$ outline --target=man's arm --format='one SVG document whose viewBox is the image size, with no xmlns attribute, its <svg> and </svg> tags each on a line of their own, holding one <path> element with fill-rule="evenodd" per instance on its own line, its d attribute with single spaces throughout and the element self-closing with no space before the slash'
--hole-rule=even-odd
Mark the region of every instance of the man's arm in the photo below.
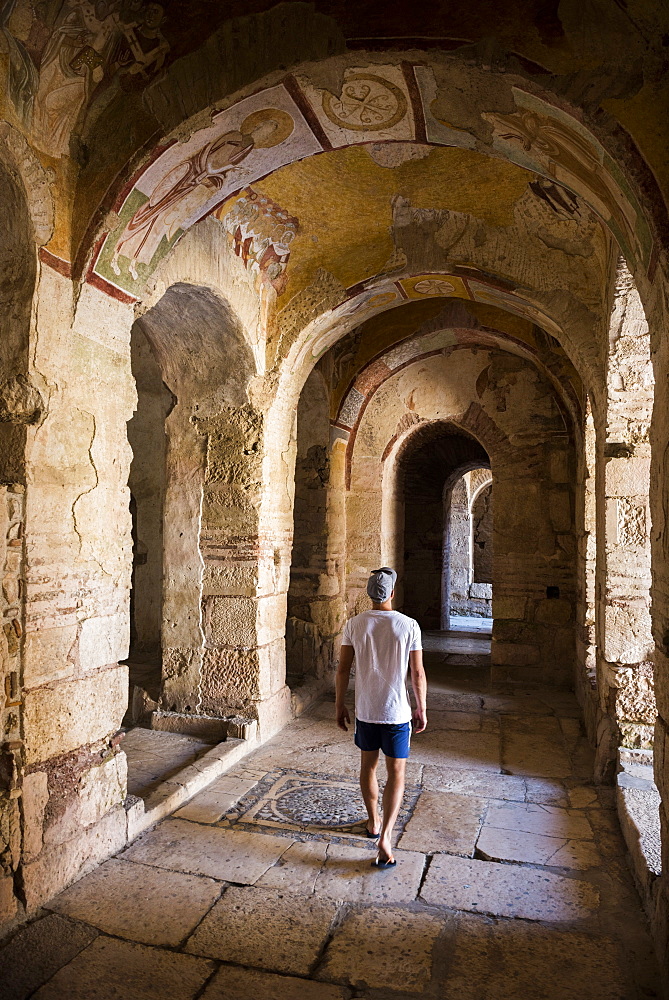
<svg viewBox="0 0 669 1000">
<path fill-rule="evenodd" d="M 409 661 L 412 686 L 417 706 L 413 713 L 414 733 L 419 733 L 425 730 L 427 725 L 426 697 L 427 693 L 427 682 L 422 657 L 422 650 L 412 650 L 409 655 Z"/>
<path fill-rule="evenodd" d="M 347 724 L 350 724 L 350 716 L 347 708 L 345 704 L 345 699 L 348 687 L 351 669 L 354 657 L 354 647 L 342 644 L 340 651 L 340 657 L 336 675 L 336 699 L 335 710 L 337 725 L 345 731 L 348 731 Z"/>
</svg>

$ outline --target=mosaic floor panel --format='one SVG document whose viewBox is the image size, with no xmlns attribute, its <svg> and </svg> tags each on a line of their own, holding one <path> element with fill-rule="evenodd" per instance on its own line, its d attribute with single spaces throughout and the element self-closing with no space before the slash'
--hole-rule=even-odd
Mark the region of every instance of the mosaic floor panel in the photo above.
<svg viewBox="0 0 669 1000">
<path fill-rule="evenodd" d="M 340 842 L 366 840 L 365 827 L 367 815 L 358 783 L 348 778 L 310 772 L 277 769 L 269 773 L 248 792 L 222 819 L 220 825 L 259 830 L 264 828 L 275 833 L 286 833 L 293 837 L 298 833 L 304 835 L 304 839 L 326 839 Z M 412 813 L 421 789 L 417 787 L 406 787 L 402 808 L 395 829 L 395 835 L 400 836 Z"/>
</svg>

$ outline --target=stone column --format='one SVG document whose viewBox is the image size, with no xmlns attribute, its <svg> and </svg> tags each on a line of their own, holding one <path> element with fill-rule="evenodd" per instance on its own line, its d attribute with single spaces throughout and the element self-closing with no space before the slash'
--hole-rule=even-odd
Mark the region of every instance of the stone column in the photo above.
<svg viewBox="0 0 669 1000">
<path fill-rule="evenodd" d="M 576 610 L 576 649 L 577 657 L 575 679 L 576 692 L 584 712 L 587 729 L 591 739 L 595 741 L 598 722 L 597 717 L 596 676 L 597 669 L 596 620 L 596 598 L 595 594 L 597 547 L 597 523 L 595 479 L 596 453 L 596 438 L 595 425 L 590 402 L 588 397 L 582 435 L 582 446 L 578 459 L 578 484 L 576 529 L 577 533 L 578 579 L 578 592 Z"/>
<path fill-rule="evenodd" d="M 656 713 L 653 686 L 653 647 L 650 608 L 651 565 L 649 492 L 650 484 L 650 453 L 649 432 L 653 390 L 653 379 L 648 328 L 637 289 L 622 259 L 618 269 L 610 326 L 610 347 L 607 372 L 607 409 L 606 439 L 599 442 L 597 475 L 598 509 L 597 537 L 601 539 L 597 573 L 597 624 L 599 708 L 602 713 L 598 736 L 597 770 L 600 777 L 612 771 L 618 743 L 633 748 L 650 748 Z"/>
<path fill-rule="evenodd" d="M 447 592 L 446 597 L 448 607 L 446 613 L 450 615 L 466 615 L 468 611 L 469 587 L 471 575 L 471 522 L 467 486 L 464 478 L 459 478 L 449 491 L 450 497 L 445 500 L 446 528 L 444 535 L 444 558 L 448 560 Z"/>
<path fill-rule="evenodd" d="M 33 353 L 35 378 L 43 380 L 50 395 L 47 411 L 27 431 L 26 455 L 24 580 L 25 586 L 25 625 L 23 683 L 24 749 L 23 805 L 24 843 L 22 878 L 27 909 L 30 913 L 83 869 L 119 850 L 126 838 L 126 760 L 115 737 L 128 704 L 127 667 L 119 663 L 128 653 L 128 601 L 131 561 L 131 544 L 128 481 L 130 457 L 125 425 L 132 415 L 136 395 L 130 371 L 129 338 L 132 310 L 87 285 L 83 285 L 73 317 L 71 282 L 43 266 L 39 288 Z"/>
<path fill-rule="evenodd" d="M 207 422 L 207 463 L 202 512 L 201 550 L 204 564 L 202 586 L 202 614 L 203 648 L 198 710 L 211 715 L 240 715 L 258 719 L 263 738 L 282 726 L 290 717 L 290 692 L 285 683 L 285 629 L 292 529 L 292 499 L 295 447 L 294 434 L 285 448 L 278 425 L 269 430 L 264 412 L 250 405 L 234 408 Z"/>
<path fill-rule="evenodd" d="M 329 412 L 329 393 L 322 374 L 317 368 L 311 374 L 302 391 L 297 414 L 297 450 L 295 476 L 294 523 L 286 636 L 286 668 L 293 690 L 309 681 L 313 693 L 332 682 L 335 640 L 345 617 L 343 590 L 345 531 L 343 502 L 344 480 L 344 446 L 336 437 L 331 440 Z M 300 698 L 300 706 L 305 702 L 306 690 Z"/>
</svg>

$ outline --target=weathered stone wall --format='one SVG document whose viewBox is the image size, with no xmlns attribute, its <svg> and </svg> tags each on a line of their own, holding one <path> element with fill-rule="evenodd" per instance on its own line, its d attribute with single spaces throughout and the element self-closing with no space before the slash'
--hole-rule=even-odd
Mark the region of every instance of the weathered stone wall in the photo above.
<svg viewBox="0 0 669 1000">
<path fill-rule="evenodd" d="M 329 527 L 328 498 L 332 491 L 330 453 L 330 404 L 328 387 L 320 370 L 314 369 L 301 392 L 297 413 L 297 447 L 295 475 L 294 524 L 286 633 L 286 671 L 291 687 L 296 687 L 310 679 L 331 679 L 333 668 L 334 639 L 338 629 L 337 611 L 330 606 L 340 597 L 341 560 L 333 553 Z"/>
<path fill-rule="evenodd" d="M 443 545 L 447 550 L 448 564 L 449 568 L 447 598 L 448 602 L 448 614 L 459 616 L 468 614 L 468 608 L 471 571 L 471 522 L 467 484 L 463 476 L 456 481 L 449 491 L 450 495 L 445 505 L 446 509 L 444 513 L 447 519 L 447 530 Z"/>
<path fill-rule="evenodd" d="M 125 431 L 137 398 L 130 369 L 129 339 L 132 311 L 90 287 L 83 290 L 74 309 L 70 282 L 48 267 L 41 270 L 31 358 L 35 376 L 50 388 L 48 406 L 39 422 L 28 429 L 26 449 L 24 584 L 26 593 L 23 680 L 23 734 L 25 742 L 22 811 L 24 837 L 21 879 L 23 902 L 28 914 L 84 869 L 118 849 L 126 840 L 126 761 L 115 740 L 127 703 L 127 668 L 118 664 L 128 653 L 128 598 L 130 582 L 131 548 L 128 478 L 131 455 Z"/>
<path fill-rule="evenodd" d="M 159 367 L 140 325 L 135 323 L 131 335 L 131 364 L 137 390 L 137 409 L 128 424 L 128 438 L 133 454 L 129 477 L 133 531 L 133 564 L 130 613 L 130 659 L 162 664 L 163 564 L 164 540 L 163 526 L 166 483 L 166 457 L 167 445 L 165 421 L 174 404 L 174 398 L 164 385 Z"/>
<path fill-rule="evenodd" d="M 488 485 L 482 488 L 474 499 L 471 510 L 473 557 L 473 584 L 492 584 L 493 547 L 492 543 L 493 523 L 492 486 Z"/>
<path fill-rule="evenodd" d="M 597 600 L 595 609 L 597 650 L 597 771 L 600 776 L 612 771 L 620 744 L 633 748 L 651 748 L 656 712 L 652 678 L 653 642 L 651 624 L 651 563 L 649 494 L 651 453 L 649 435 L 654 383 L 648 325 L 638 291 L 624 261 L 620 257 L 615 278 L 610 316 L 606 424 L 601 420 L 597 430 L 595 481 L 598 547 L 596 572 Z"/>
</svg>

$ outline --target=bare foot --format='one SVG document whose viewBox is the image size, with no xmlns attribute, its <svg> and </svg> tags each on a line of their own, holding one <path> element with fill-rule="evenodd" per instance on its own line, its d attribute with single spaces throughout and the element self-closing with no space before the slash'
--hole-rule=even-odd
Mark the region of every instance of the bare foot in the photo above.
<svg viewBox="0 0 669 1000">
<path fill-rule="evenodd" d="M 378 842 L 378 853 L 377 857 L 382 861 L 387 860 L 392 860 L 393 858 L 392 844 L 391 843 L 390 834 L 382 835 Z"/>
</svg>

